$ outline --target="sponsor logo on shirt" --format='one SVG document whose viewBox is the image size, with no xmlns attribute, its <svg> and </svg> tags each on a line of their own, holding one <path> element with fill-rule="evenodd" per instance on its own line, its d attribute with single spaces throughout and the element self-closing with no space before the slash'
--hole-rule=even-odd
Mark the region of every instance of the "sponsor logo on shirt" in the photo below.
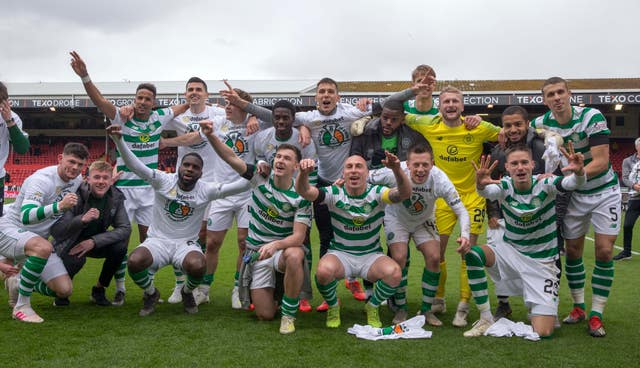
<svg viewBox="0 0 640 368">
<path fill-rule="evenodd" d="M 193 213 L 194 209 L 190 206 L 188 202 L 180 200 L 167 200 L 165 203 L 164 209 L 167 215 L 171 220 L 181 222 L 187 220 Z"/>
<path fill-rule="evenodd" d="M 349 141 L 349 134 L 344 127 L 338 124 L 327 124 L 322 127 L 319 133 L 319 141 L 321 146 L 333 147 L 337 147 L 342 145 Z"/>
</svg>

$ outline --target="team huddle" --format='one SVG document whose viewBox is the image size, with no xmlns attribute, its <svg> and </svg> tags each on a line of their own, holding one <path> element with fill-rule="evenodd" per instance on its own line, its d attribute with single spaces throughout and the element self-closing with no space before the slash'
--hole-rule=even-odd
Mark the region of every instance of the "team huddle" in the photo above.
<svg viewBox="0 0 640 368">
<path fill-rule="evenodd" d="M 481 316 L 463 336 L 482 336 L 496 320 L 511 315 L 509 297 L 522 295 L 535 333 L 548 338 L 558 326 L 558 293 L 561 274 L 560 250 L 566 253 L 565 272 L 574 306 L 563 322 L 572 324 L 587 319 L 590 336 L 605 336 L 602 318 L 613 280 L 612 247 L 620 228 L 621 198 L 619 184 L 609 162 L 609 132 L 605 118 L 597 109 L 571 106 L 568 82 L 558 77 L 548 79 L 541 88 L 549 112 L 530 121 L 525 109 L 511 105 L 502 114 L 502 129 L 476 116 L 463 117 L 463 92 L 449 86 L 440 91 L 438 107 L 434 102 L 435 70 L 422 64 L 412 72 L 413 87 L 390 96 L 378 105 L 364 98 L 356 106 L 341 103 L 336 81 L 325 77 L 317 83 L 315 111 L 299 112 L 288 100 L 277 101 L 271 110 L 253 104 L 250 93 L 230 87 L 220 92 L 227 102 L 224 108 L 208 105 L 207 83 L 195 76 L 186 82 L 185 104 L 153 110 L 156 87 L 147 83 L 139 84 L 132 106 L 118 108 L 104 98 L 89 76 L 85 62 L 73 51 L 71 65 L 94 104 L 112 123 L 106 130 L 117 148 L 116 168 L 101 160 L 91 163 L 85 180 L 81 175 L 90 154 L 84 144 L 67 143 L 57 165 L 39 170 L 26 179 L 15 202 L 0 219 L 0 253 L 15 320 L 36 323 L 44 321 L 31 307 L 30 297 L 33 290 L 55 298 L 54 305 L 68 305 L 74 278 L 89 257 L 106 259 L 90 297 L 98 305 L 122 305 L 125 300 L 125 272 L 144 291 L 140 316 L 152 314 L 162 297 L 153 280 L 158 269 L 171 264 L 176 282 L 168 303 L 182 303 L 186 313 L 198 313 L 198 304 L 207 303 L 226 233 L 236 221 L 238 254 L 231 304 L 234 309 L 253 309 L 259 320 L 271 320 L 281 313 L 280 334 L 294 333 L 297 311 L 310 311 L 313 283 L 324 300 L 317 310 L 326 312 L 326 326 L 334 329 L 341 325 L 340 303 L 336 290 L 342 278 L 357 298 L 364 301 L 368 326 L 383 327 L 378 307 L 387 303 L 394 313 L 393 324 L 408 320 L 407 279 L 411 256 L 410 240 L 424 258 L 419 311 L 430 326 L 444 325 L 438 316 L 446 311 L 445 290 L 447 277 L 446 248 L 453 234 L 460 257 L 460 295 L 452 325 L 465 328 L 472 297 Z M 586 273 L 582 259 L 585 237 L 592 223 L 595 233 L 596 260 L 591 279 L 592 303 L 588 314 L 585 302 Z M 5 126 L 0 137 L 14 145 L 25 144 L 18 115 L 10 111 L 5 90 L 0 107 Z M 178 166 L 175 174 L 158 170 L 158 151 L 165 147 L 178 147 Z M 313 278 L 309 232 L 314 221 L 320 235 L 320 255 Z M 131 222 L 138 224 L 140 244 L 127 256 Z M 490 309 L 487 272 L 494 283 L 499 302 L 495 314 Z M 117 288 L 113 299 L 107 299 L 105 291 L 113 279 Z M 486 245 L 477 244 L 487 221 Z M 176 138 L 162 138 L 163 130 L 175 130 Z M 380 239 L 383 228 L 388 250 L 385 255 Z M 485 151 L 486 142 L 494 142 L 490 153 Z"/>
</svg>

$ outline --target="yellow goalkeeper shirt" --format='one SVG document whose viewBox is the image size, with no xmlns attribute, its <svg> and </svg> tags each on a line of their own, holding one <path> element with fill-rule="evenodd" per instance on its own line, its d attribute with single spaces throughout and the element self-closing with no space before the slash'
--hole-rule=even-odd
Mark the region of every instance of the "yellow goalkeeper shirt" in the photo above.
<svg viewBox="0 0 640 368">
<path fill-rule="evenodd" d="M 455 128 L 447 126 L 440 115 L 435 116 L 424 116 L 408 114 L 405 121 L 411 128 L 421 133 L 429 142 L 433 150 L 435 165 L 445 172 L 460 194 L 471 193 L 475 191 L 475 171 L 471 162 L 479 163 L 479 159 L 483 152 L 483 143 L 487 141 L 497 141 L 500 128 L 486 121 L 482 121 L 479 126 L 471 130 L 467 130 L 463 123 Z"/>
</svg>

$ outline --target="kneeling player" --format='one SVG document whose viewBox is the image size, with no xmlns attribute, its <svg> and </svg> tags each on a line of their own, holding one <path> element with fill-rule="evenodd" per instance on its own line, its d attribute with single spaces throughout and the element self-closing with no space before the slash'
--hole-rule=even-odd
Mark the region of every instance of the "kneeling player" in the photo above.
<svg viewBox="0 0 640 368">
<path fill-rule="evenodd" d="M 582 153 L 575 153 L 570 143 L 568 153 L 563 151 L 570 164 L 561 170 L 573 172 L 572 176 L 560 177 L 554 176 L 538 180 L 538 176 L 532 177 L 534 163 L 530 149 L 522 144 L 507 149 L 505 167 L 510 176 L 497 181 L 491 179 L 490 174 L 497 164 L 496 160 L 490 166 L 490 156 L 481 158 L 479 167 L 474 164 L 476 171 L 476 183 L 478 191 L 484 198 L 500 201 L 506 224 L 503 239 L 493 239 L 494 244 L 473 247 L 465 256 L 468 267 L 468 275 L 474 299 L 480 312 L 480 318 L 464 336 L 473 337 L 482 335 L 493 322 L 487 291 L 487 284 L 484 266 L 495 281 L 522 279 L 522 293 L 525 303 L 530 310 L 533 330 L 543 338 L 552 335 L 557 314 L 559 277 L 560 271 L 556 264 L 559 254 L 557 240 L 556 227 L 555 198 L 557 193 L 574 190 L 586 182 Z"/>
<path fill-rule="evenodd" d="M 129 169 L 149 183 L 154 188 L 153 220 L 149 230 L 147 239 L 130 254 L 128 261 L 128 270 L 134 282 L 144 290 L 143 307 L 140 311 L 140 316 L 147 316 L 155 311 L 155 305 L 160 298 L 160 294 L 153 284 L 153 279 L 149 277 L 149 270 L 156 271 L 161 267 L 170 264 L 187 274 L 187 280 L 181 291 L 185 312 L 192 314 L 197 312 L 198 308 L 192 292 L 201 282 L 206 270 L 204 254 L 197 242 L 201 221 L 210 201 L 242 192 L 248 188 L 248 182 L 242 180 L 227 184 L 212 183 L 199 181 L 202 174 L 203 160 L 198 153 L 188 153 L 183 158 L 177 173 L 169 174 L 149 168 L 142 163 L 123 142 L 119 125 L 113 125 L 107 128 L 118 149 L 123 160 Z"/>
<path fill-rule="evenodd" d="M 251 217 L 247 239 L 247 249 L 251 252 L 259 252 L 258 261 L 252 264 L 253 279 L 250 286 L 251 296 L 257 317 L 262 320 L 272 320 L 276 312 L 274 301 L 275 271 L 284 273 L 284 293 L 281 303 L 281 320 L 280 333 L 287 334 L 295 332 L 294 320 L 299 306 L 299 297 L 304 275 L 303 267 L 304 255 L 303 244 L 307 230 L 311 222 L 311 203 L 300 196 L 293 189 L 294 182 L 293 175 L 298 168 L 301 157 L 300 149 L 288 144 L 278 145 L 273 162 L 272 174 L 267 177 L 257 174 L 255 166 L 247 164 L 235 155 L 233 151 L 215 136 L 211 122 L 201 122 L 201 133 L 205 135 L 218 155 L 243 177 L 250 180 L 254 189 L 249 204 L 249 213 Z"/>
</svg>

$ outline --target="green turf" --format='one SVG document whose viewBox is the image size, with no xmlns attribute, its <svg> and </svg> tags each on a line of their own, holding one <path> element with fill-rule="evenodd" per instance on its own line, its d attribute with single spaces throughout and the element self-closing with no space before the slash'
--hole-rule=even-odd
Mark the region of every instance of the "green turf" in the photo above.
<svg viewBox="0 0 640 368">
<path fill-rule="evenodd" d="M 451 246 L 447 253 L 449 274 L 447 289 L 447 312 L 443 317 L 444 327 L 432 328 L 433 338 L 426 340 L 362 341 L 346 333 L 347 328 L 355 323 L 366 324 L 362 302 L 355 301 L 341 284 L 339 294 L 342 301 L 342 327 L 331 331 L 324 326 L 325 315 L 315 312 L 298 314 L 296 334 L 282 337 L 278 332 L 279 320 L 259 323 L 251 312 L 231 310 L 229 297 L 233 282 L 234 262 L 237 252 L 234 242 L 235 230 L 230 230 L 222 250 L 220 264 L 211 293 L 211 304 L 201 306 L 198 315 L 184 315 L 181 305 L 160 304 L 153 315 L 142 319 L 137 315 L 141 302 L 141 290 L 127 278 L 127 299 L 124 307 L 97 307 L 89 303 L 90 288 L 97 279 L 101 262 L 91 259 L 74 280 L 75 288 L 70 307 L 52 307 L 52 299 L 33 294 L 33 306 L 46 321 L 39 325 L 24 324 L 11 320 L 5 292 L 0 293 L 0 305 L 5 307 L 4 317 L 0 317 L 0 367 L 207 367 L 211 366 L 296 367 L 432 366 L 437 367 L 461 366 L 588 367 L 593 366 L 634 367 L 640 357 L 636 345 L 640 340 L 637 306 L 640 299 L 638 256 L 630 261 L 616 263 L 616 275 L 611 298 L 604 315 L 607 337 L 598 340 L 587 335 L 585 323 L 561 327 L 550 340 L 531 342 L 518 338 L 462 338 L 463 330 L 450 326 L 457 301 L 459 259 Z M 421 268 L 424 262 L 413 252 L 414 256 L 409 276 L 409 301 L 411 312 L 419 309 Z M 155 279 L 164 299 L 169 296 L 173 286 L 173 276 L 170 268 L 164 268 Z M 565 316 L 571 305 L 566 281 L 562 278 L 560 314 Z M 514 320 L 526 320 L 526 312 L 520 299 L 512 298 Z M 593 264 L 593 244 L 587 241 L 585 255 L 586 272 L 591 275 Z M 314 247 L 314 263 L 317 263 L 317 233 L 314 229 L 312 236 Z M 382 321 L 390 323 L 392 314 L 382 307 Z M 478 314 L 473 305 L 469 321 L 475 320 Z M 315 291 L 314 305 L 319 303 L 319 294 Z M 108 296 L 113 297 L 114 284 L 108 290 Z M 589 278 L 586 301 L 590 302 Z M 634 233 L 640 238 L 640 229 Z"/>
</svg>

